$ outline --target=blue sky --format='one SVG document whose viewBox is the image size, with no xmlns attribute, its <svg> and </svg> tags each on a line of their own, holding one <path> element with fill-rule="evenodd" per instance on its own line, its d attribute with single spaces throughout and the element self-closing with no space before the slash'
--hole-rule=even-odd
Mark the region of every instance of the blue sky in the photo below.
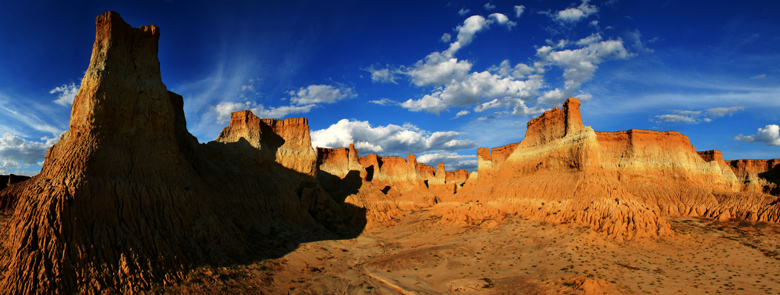
<svg viewBox="0 0 780 295">
<path fill-rule="evenodd" d="M 672 130 L 688 135 L 697 150 L 721 149 L 726 159 L 780 157 L 780 22 L 780 2 L 768 1 L 584 1 L 170 1 L 5 1 L 0 7 L 0 174 L 37 174 L 47 149 L 67 129 L 71 103 L 87 67 L 94 38 L 94 19 L 99 13 L 115 10 L 133 27 L 155 23 L 161 30 L 159 55 L 163 80 L 169 89 L 184 96 L 188 128 L 202 143 L 215 139 L 232 112 L 249 108 L 262 117 L 308 117 L 315 146 L 342 147 L 354 142 L 362 155 L 418 155 L 419 161 L 434 165 L 442 160 L 450 170 L 457 168 L 476 169 L 476 148 L 499 146 L 523 140 L 527 121 L 571 96 L 581 98 L 583 122 L 597 131 L 614 131 L 631 129 Z"/>
</svg>

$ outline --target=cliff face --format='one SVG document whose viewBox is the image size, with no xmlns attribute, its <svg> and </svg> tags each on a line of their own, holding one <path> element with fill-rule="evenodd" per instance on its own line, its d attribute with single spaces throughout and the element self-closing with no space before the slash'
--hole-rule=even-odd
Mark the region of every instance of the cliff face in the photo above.
<svg viewBox="0 0 780 295">
<path fill-rule="evenodd" d="M 427 188 L 425 182 L 418 169 L 418 164 L 415 155 L 410 155 L 405 159 L 401 157 L 381 157 L 371 153 L 370 155 L 359 158 L 359 161 L 367 172 L 366 180 L 384 192 L 403 210 L 412 210 L 431 206 L 435 204 L 436 200 L 434 195 Z"/>
<path fill-rule="evenodd" d="M 676 132 L 660 132 L 634 129 L 620 132 L 595 132 L 589 127 L 583 126 L 579 111 L 580 101 L 570 97 L 561 109 L 555 108 L 528 122 L 526 136 L 521 142 L 492 150 L 480 148 L 477 153 L 479 164 L 477 180 L 465 193 L 456 195 L 455 199 L 465 202 L 480 200 L 482 204 L 453 208 L 451 212 L 442 214 L 444 219 L 460 223 L 477 223 L 511 214 L 556 221 L 573 221 L 587 224 L 612 236 L 626 238 L 663 235 L 670 228 L 661 215 L 686 215 L 776 221 L 778 209 L 771 196 L 735 194 L 741 187 L 738 178 L 717 151 L 697 153 L 686 136 Z"/>
<path fill-rule="evenodd" d="M 246 162 L 248 149 L 258 155 L 264 148 L 265 129 L 254 135 L 253 124 L 259 122 L 247 114 L 241 121 L 246 127 L 236 129 L 247 142 L 231 142 L 201 145 L 186 130 L 182 97 L 168 91 L 161 80 L 157 55 L 159 32 L 156 26 L 130 27 L 113 11 L 96 17 L 96 37 L 90 63 L 73 104 L 69 129 L 47 153 L 41 173 L 0 193 L 0 199 L 7 200 L 2 209 L 14 212 L 3 234 L 8 236 L 0 263 L 4 271 L 0 289 L 12 294 L 133 293 L 183 278 L 190 267 L 199 264 L 221 264 L 246 258 L 251 252 L 278 251 L 286 240 L 269 236 L 273 230 L 303 231 L 308 238 L 329 237 L 361 227 L 350 222 L 361 216 L 343 212 L 351 205 L 334 202 L 315 180 L 271 161 Z M 301 141 L 288 140 L 284 143 L 303 144 L 309 131 L 289 134 L 276 129 L 276 135 L 304 137 Z M 264 122 L 273 131 L 279 122 Z M 260 135 L 260 146 L 248 144 Z M 298 120 L 290 124 L 306 124 Z"/>
<path fill-rule="evenodd" d="M 326 191 L 334 198 L 338 200 L 344 200 L 345 203 L 354 205 L 358 208 L 363 208 L 367 226 L 373 226 L 377 224 L 384 224 L 405 216 L 400 210 L 393 195 L 383 188 L 379 188 L 372 183 L 373 172 L 370 176 L 366 169 L 360 164 L 360 156 L 352 143 L 348 148 L 340 148 L 334 149 L 317 147 L 317 154 L 318 180 Z"/>
<path fill-rule="evenodd" d="M 232 113 L 229 126 L 225 127 L 220 134 L 214 141 L 224 143 L 231 143 L 245 141 L 254 148 L 259 150 L 264 154 L 259 156 L 258 160 L 270 159 L 286 167 L 310 176 L 315 176 L 317 155 L 311 147 L 311 140 L 307 118 L 289 118 L 284 120 L 268 119 L 260 119 L 250 111 L 246 110 Z"/>
<path fill-rule="evenodd" d="M 761 192 L 771 194 L 776 196 L 780 196 L 780 159 L 772 159 L 770 160 L 735 160 L 727 162 L 734 172 L 738 181 L 743 185 L 742 190 L 750 192 Z"/>
</svg>

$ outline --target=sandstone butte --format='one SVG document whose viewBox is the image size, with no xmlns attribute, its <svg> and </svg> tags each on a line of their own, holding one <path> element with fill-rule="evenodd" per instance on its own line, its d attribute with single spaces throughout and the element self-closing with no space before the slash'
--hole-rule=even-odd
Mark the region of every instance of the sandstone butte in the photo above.
<svg viewBox="0 0 780 295">
<path fill-rule="evenodd" d="M 305 241 L 356 237 L 367 227 L 389 225 L 416 210 L 432 210 L 441 226 L 495 224 L 510 215 L 553 222 L 575 222 L 618 240 L 652 238 L 672 234 L 664 216 L 698 216 L 723 220 L 780 221 L 780 159 L 724 161 L 719 151 L 696 152 L 687 137 L 679 133 L 638 130 L 599 133 L 581 123 L 580 102 L 574 98 L 528 122 L 526 135 L 520 143 L 477 151 L 478 171 L 446 171 L 442 163 L 435 168 L 418 162 L 415 155 L 385 157 L 372 154 L 361 157 L 352 144 L 347 148 L 312 148 L 307 119 L 260 119 L 249 111 L 233 112 L 230 123 L 213 142 L 201 144 L 187 131 L 182 97 L 167 90 L 161 79 L 157 54 L 160 31 L 153 24 L 133 29 L 114 11 L 96 17 L 96 37 L 90 62 L 73 105 L 69 129 L 48 152 L 40 174 L 19 183 L 15 177 L 0 179 L 8 187 L 0 192 L 0 211 L 12 216 L 0 236 L 6 236 L 0 258 L 1 288 L 6 294 L 139 293 L 158 285 L 175 284 L 197 265 L 226 265 L 259 257 L 280 257 Z"/>
</svg>

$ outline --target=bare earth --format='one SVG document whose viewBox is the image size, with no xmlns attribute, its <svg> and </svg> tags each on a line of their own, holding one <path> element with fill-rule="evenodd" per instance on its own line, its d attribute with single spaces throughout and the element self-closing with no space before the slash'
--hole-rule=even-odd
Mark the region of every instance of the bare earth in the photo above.
<svg viewBox="0 0 780 295">
<path fill-rule="evenodd" d="M 500 223 L 490 222 L 479 227 L 460 228 L 439 224 L 439 218 L 428 211 L 412 212 L 395 226 L 369 229 L 355 239 L 322 241 L 307 243 L 282 258 L 226 267 L 202 267 L 193 272 L 185 282 L 176 286 L 159 287 L 158 291 L 173 293 L 302 294 L 672 294 L 780 294 L 780 224 L 737 222 L 716 222 L 708 219 L 671 218 L 675 234 L 660 240 L 642 240 L 618 243 L 592 231 L 586 227 L 573 224 L 555 224 L 509 217 Z"/>
</svg>

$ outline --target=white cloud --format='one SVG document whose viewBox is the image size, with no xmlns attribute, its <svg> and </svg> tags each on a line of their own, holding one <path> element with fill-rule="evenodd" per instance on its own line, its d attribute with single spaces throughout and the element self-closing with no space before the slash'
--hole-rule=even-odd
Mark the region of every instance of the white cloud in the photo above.
<svg viewBox="0 0 780 295">
<path fill-rule="evenodd" d="M 418 163 L 424 163 L 433 167 L 437 167 L 439 163 L 444 163 L 446 170 L 452 171 L 460 169 L 465 169 L 471 171 L 475 171 L 477 168 L 477 162 L 476 155 L 462 155 L 452 152 L 438 152 L 434 153 L 424 154 L 417 157 Z"/>
<path fill-rule="evenodd" d="M 555 50 L 549 46 L 543 46 L 537 50 L 537 56 L 547 63 L 563 68 L 565 81 L 563 90 L 556 89 L 547 92 L 540 100 L 541 102 L 552 105 L 560 103 L 565 98 L 573 95 L 585 81 L 591 79 L 599 64 L 608 59 L 625 59 L 632 55 L 624 48 L 622 40 L 607 40 L 588 44 L 584 47 L 576 49 Z M 588 38 L 581 40 L 583 44 L 589 42 Z"/>
<path fill-rule="evenodd" d="M 400 103 L 390 99 L 386 98 L 383 98 L 379 100 L 370 100 L 369 103 L 377 104 L 380 105 L 384 106 L 395 105 L 399 105 Z"/>
<path fill-rule="evenodd" d="M 372 82 L 391 83 L 397 84 L 396 80 L 397 77 L 395 72 L 387 68 L 383 69 L 378 69 L 369 68 L 368 70 L 371 74 Z"/>
<path fill-rule="evenodd" d="M 496 7 L 495 5 L 490 2 L 484 4 L 484 8 L 489 11 L 495 9 Z"/>
<path fill-rule="evenodd" d="M 468 110 L 462 110 L 458 112 L 455 117 L 451 118 L 454 119 L 461 117 L 470 113 Z"/>
<path fill-rule="evenodd" d="M 505 77 L 485 71 L 472 73 L 463 79 L 453 81 L 418 100 L 408 100 L 402 104 L 403 107 L 413 111 L 425 111 L 437 114 L 445 110 L 450 106 L 465 106 L 479 103 L 483 99 L 506 98 L 512 98 L 524 100 L 528 100 L 534 97 L 542 84 L 540 76 L 524 81 L 518 80 L 511 77 Z"/>
<path fill-rule="evenodd" d="M 721 107 L 711 108 L 706 110 L 713 118 L 722 117 L 728 115 L 730 115 L 737 111 L 742 110 L 744 110 L 744 107 L 738 106 L 734 106 L 732 107 Z"/>
<path fill-rule="evenodd" d="M 315 105 L 292 106 L 268 107 L 251 102 L 222 102 L 217 105 L 210 107 L 211 112 L 216 115 L 216 121 L 219 123 L 224 123 L 229 121 L 231 114 L 238 111 L 249 110 L 257 116 L 261 118 L 275 118 L 280 119 L 290 114 L 297 113 L 308 113 Z"/>
<path fill-rule="evenodd" d="M 352 98 L 357 96 L 351 88 L 347 87 L 335 87 L 331 85 L 309 85 L 309 86 L 300 88 L 296 91 L 290 91 L 287 93 L 291 95 L 290 99 L 293 104 L 300 105 L 304 105 L 324 103 L 334 103 L 343 99 Z"/>
<path fill-rule="evenodd" d="M 79 88 L 74 82 L 69 84 L 63 84 L 60 86 L 56 87 L 48 93 L 53 94 L 59 93 L 57 95 L 58 98 L 52 102 L 60 105 L 67 106 L 72 105 L 76 95 L 77 95 Z"/>
<path fill-rule="evenodd" d="M 438 52 L 433 52 L 427 56 L 424 60 L 419 61 L 405 73 L 411 78 L 412 83 L 418 86 L 440 86 L 455 80 L 460 80 L 466 77 L 473 66 L 470 62 L 463 60 L 460 61 L 456 58 L 446 56 Z"/>
<path fill-rule="evenodd" d="M 588 24 L 597 28 L 599 27 L 599 21 L 597 20 L 593 20 Z"/>
<path fill-rule="evenodd" d="M 500 25 L 504 25 L 505 26 L 509 29 L 513 29 L 511 28 L 517 25 L 517 23 L 509 20 L 507 16 L 503 14 L 499 13 L 494 13 L 489 15 L 489 18 L 496 22 Z"/>
<path fill-rule="evenodd" d="M 780 146 L 780 126 L 774 124 L 770 124 L 765 126 L 764 128 L 758 128 L 757 134 L 744 136 L 745 135 L 740 134 L 732 138 L 735 140 L 746 142 L 760 142 L 764 143 L 769 146 Z"/>
<path fill-rule="evenodd" d="M 447 33 L 444 33 L 440 39 L 441 42 L 448 43 L 451 41 L 451 34 Z"/>
<path fill-rule="evenodd" d="M 29 141 L 10 133 L 5 133 L 0 138 L 0 174 L 5 174 L 12 173 L 29 175 L 28 171 L 20 173 L 21 169 L 35 169 L 39 171 L 40 167 L 32 167 L 30 166 L 39 165 L 40 161 L 44 159 L 47 149 L 57 142 L 57 138 L 41 138 L 42 141 Z"/>
<path fill-rule="evenodd" d="M 750 77 L 750 79 L 766 79 L 767 75 L 765 74 L 761 74 L 759 75 L 758 75 Z"/>
<path fill-rule="evenodd" d="M 475 34 L 480 31 L 489 27 L 489 22 L 483 17 L 479 15 L 474 15 L 464 20 L 463 24 L 456 27 L 458 33 L 456 42 L 451 43 L 449 48 L 441 54 L 445 55 L 443 56 L 451 57 L 461 48 L 470 44 L 473 39 Z"/>
<path fill-rule="evenodd" d="M 313 146 L 335 148 L 348 146 L 350 143 L 354 143 L 359 152 L 363 155 L 371 153 L 381 153 L 386 156 L 391 155 L 421 154 L 434 152 L 451 151 L 474 148 L 477 144 L 473 141 L 457 139 L 465 134 L 460 132 L 452 131 L 442 131 L 432 132 L 421 129 L 409 123 L 400 126 L 392 124 L 374 127 L 367 121 L 354 121 L 343 119 L 325 129 L 316 130 L 311 133 Z"/>
<path fill-rule="evenodd" d="M 655 116 L 658 120 L 663 122 L 680 123 L 686 123 L 693 124 L 698 123 L 698 120 L 690 116 L 682 114 L 665 114 L 663 115 L 659 115 Z"/>
<path fill-rule="evenodd" d="M 707 109 L 704 111 L 682 110 L 674 110 L 669 114 L 656 115 L 655 118 L 658 123 L 676 123 L 697 124 L 703 122 L 709 123 L 714 119 L 728 115 L 731 115 L 735 112 L 745 108 L 737 105 L 732 107 L 719 107 Z"/>
<path fill-rule="evenodd" d="M 525 6 L 523 5 L 515 5 L 514 8 L 514 10 L 516 18 L 520 18 L 523 13 L 525 10 Z"/>
<path fill-rule="evenodd" d="M 576 7 L 572 7 L 559 11 L 555 14 L 551 14 L 551 17 L 555 20 L 561 23 L 575 23 L 593 14 L 598 12 L 598 8 L 594 5 L 589 5 L 589 0 L 583 0 L 581 4 Z"/>
<path fill-rule="evenodd" d="M 584 38 L 577 41 L 576 44 L 580 46 L 586 46 L 602 40 L 602 36 L 598 33 L 594 33 L 589 36 Z"/>
<path fill-rule="evenodd" d="M 468 14 L 470 11 L 470 9 L 462 8 L 458 11 L 458 13 L 460 16 L 464 16 Z"/>
</svg>

